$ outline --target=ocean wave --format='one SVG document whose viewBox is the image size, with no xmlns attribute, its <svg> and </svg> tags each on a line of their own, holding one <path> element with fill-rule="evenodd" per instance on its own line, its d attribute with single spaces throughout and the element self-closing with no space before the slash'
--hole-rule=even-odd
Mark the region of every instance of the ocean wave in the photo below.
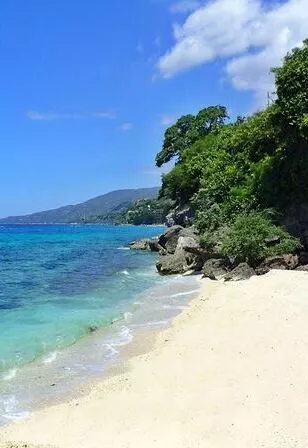
<svg viewBox="0 0 308 448">
<path fill-rule="evenodd" d="M 121 246 L 123 247 L 118 247 L 117 250 L 123 250 L 128 251 L 131 249 L 129 247 Z"/>
<path fill-rule="evenodd" d="M 183 296 L 191 295 L 196 293 L 199 292 L 199 289 L 195 289 L 193 290 L 188 291 L 184 292 L 181 292 L 174 294 L 171 295 L 170 298 L 175 298 Z"/>
<path fill-rule="evenodd" d="M 163 307 L 164 309 L 179 310 L 183 310 L 188 309 L 188 306 L 186 306 L 182 305 L 184 306 L 177 305 L 179 306 L 175 305 L 164 305 Z"/>
<path fill-rule="evenodd" d="M 44 358 L 43 361 L 44 364 L 49 364 L 55 361 L 59 353 L 60 352 L 54 351 L 53 351 Z"/>
<path fill-rule="evenodd" d="M 124 315 L 124 320 L 128 320 L 134 315 L 130 312 L 125 312 Z"/>
<path fill-rule="evenodd" d="M 115 349 L 112 344 L 104 344 L 104 346 L 107 350 L 108 352 L 106 356 L 107 358 L 111 358 L 113 357 L 119 353 L 118 350 Z"/>
<path fill-rule="evenodd" d="M 18 401 L 15 396 L 16 395 L 11 395 L 9 396 L 5 396 L 0 398 L 0 413 L 1 417 L 7 420 L 20 420 L 26 418 L 29 414 L 29 412 L 20 410 L 18 410 Z"/>
<path fill-rule="evenodd" d="M 135 328 L 153 327 L 154 326 L 163 326 L 168 325 L 170 321 L 168 320 L 161 320 L 159 321 L 155 321 L 145 322 L 141 324 L 133 324 L 132 327 Z"/>
<path fill-rule="evenodd" d="M 12 369 L 11 369 L 7 372 L 3 374 L 2 379 L 5 381 L 9 381 L 15 378 L 17 374 L 17 370 L 18 369 L 14 368 Z"/>
<path fill-rule="evenodd" d="M 120 347 L 129 344 L 133 339 L 133 335 L 131 329 L 125 326 L 122 326 L 120 330 L 114 339 L 108 341 L 108 344 L 113 347 Z"/>
</svg>

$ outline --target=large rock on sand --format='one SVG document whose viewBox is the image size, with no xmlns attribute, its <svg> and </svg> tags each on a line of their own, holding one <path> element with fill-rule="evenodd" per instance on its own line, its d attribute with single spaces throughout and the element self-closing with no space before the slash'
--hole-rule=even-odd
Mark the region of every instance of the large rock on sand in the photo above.
<svg viewBox="0 0 308 448">
<path fill-rule="evenodd" d="M 227 274 L 225 275 L 224 280 L 227 281 L 233 281 L 246 280 L 257 274 L 256 273 L 255 270 L 250 266 L 246 263 L 241 263 L 235 268 Z"/>
<path fill-rule="evenodd" d="M 199 237 L 195 232 L 193 228 L 184 228 L 180 226 L 174 226 L 159 238 L 159 245 L 163 248 L 160 252 L 161 255 L 156 265 L 159 272 L 164 275 L 179 273 L 184 273 L 190 271 L 200 271 L 206 258 L 206 254 L 200 245 Z"/>
<path fill-rule="evenodd" d="M 293 270 L 298 267 L 300 263 L 298 255 L 290 254 L 282 254 L 284 255 L 275 256 L 266 258 L 261 264 L 261 265 L 256 268 L 256 273 L 259 275 L 264 274 L 269 271 L 273 269 L 284 270 Z"/>
<path fill-rule="evenodd" d="M 303 271 L 308 272 L 308 264 L 306 265 L 302 265 L 296 268 L 295 270 L 298 271 Z"/>
<path fill-rule="evenodd" d="M 161 275 L 182 274 L 187 271 L 187 264 L 184 251 L 180 251 L 176 254 L 169 254 L 161 256 L 157 262 L 156 265 L 158 271 Z"/>
<path fill-rule="evenodd" d="M 220 280 L 222 279 L 228 274 L 229 270 L 225 259 L 221 258 L 213 258 L 208 260 L 207 260 L 204 265 L 202 270 L 204 278 L 209 278 L 212 280 Z"/>
</svg>

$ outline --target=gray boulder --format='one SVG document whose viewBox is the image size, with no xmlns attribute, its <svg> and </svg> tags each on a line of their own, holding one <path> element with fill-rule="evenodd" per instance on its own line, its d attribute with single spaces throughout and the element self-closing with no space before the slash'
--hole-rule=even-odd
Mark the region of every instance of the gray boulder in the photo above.
<svg viewBox="0 0 308 448">
<path fill-rule="evenodd" d="M 266 258 L 257 269 L 258 276 L 259 274 L 262 270 L 264 274 L 267 270 L 267 272 L 272 269 L 285 270 L 291 270 L 296 269 L 299 265 L 299 257 L 298 255 L 290 254 L 282 254 L 284 255 L 275 256 Z"/>
<path fill-rule="evenodd" d="M 137 250 L 150 250 L 149 241 L 148 239 L 144 239 L 144 240 L 135 241 L 129 244 L 130 248 L 130 249 Z"/>
<path fill-rule="evenodd" d="M 192 240 L 194 240 L 199 244 L 199 237 L 195 232 L 194 228 L 184 228 L 181 226 L 172 226 L 169 230 L 159 237 L 158 242 L 159 246 L 163 249 L 170 254 L 174 254 L 178 245 L 180 236 L 181 237 L 189 238 L 186 241 L 188 246 L 193 245 Z M 182 245 L 185 243 L 181 243 Z"/>
<path fill-rule="evenodd" d="M 257 274 L 256 273 L 255 270 L 250 266 L 246 263 L 241 263 L 235 268 L 230 272 L 225 275 L 224 280 L 227 281 L 235 281 L 246 280 Z"/>
<path fill-rule="evenodd" d="M 130 249 L 135 250 L 146 250 L 154 252 L 158 252 L 162 249 L 158 242 L 158 238 L 155 238 L 151 239 L 146 239 L 135 241 L 129 244 Z"/>
<path fill-rule="evenodd" d="M 180 274 L 185 273 L 188 269 L 184 251 L 179 251 L 175 254 L 169 254 L 161 256 L 157 262 L 156 265 L 158 272 L 162 275 Z"/>
<path fill-rule="evenodd" d="M 179 235 L 180 231 L 184 228 L 181 226 L 174 226 L 169 229 L 169 230 L 159 237 L 158 244 L 170 254 L 174 254 L 178 243 Z"/>
<path fill-rule="evenodd" d="M 173 226 L 164 234 L 160 237 L 158 241 L 160 257 L 157 263 L 157 268 L 160 273 L 164 275 L 178 273 L 184 273 L 190 271 L 200 271 L 206 259 L 206 254 L 200 245 L 200 240 L 194 228 L 184 228 L 180 226 Z"/>
<path fill-rule="evenodd" d="M 198 255 L 197 255 L 186 250 L 189 247 L 196 247 L 196 242 L 188 237 L 180 237 L 179 242 L 174 254 L 167 253 L 160 256 L 158 261 L 156 265 L 158 272 L 163 275 L 175 274 L 177 273 L 181 274 L 192 271 L 192 272 L 201 271 L 202 267 L 204 263 L 204 259 Z"/>
<path fill-rule="evenodd" d="M 181 210 L 177 209 L 171 211 L 166 217 L 166 223 L 168 227 L 171 227 L 176 225 L 180 225 L 184 227 L 190 226 L 192 223 L 195 214 L 193 210 L 189 208 L 186 208 Z"/>
<path fill-rule="evenodd" d="M 159 244 L 158 239 L 157 237 L 157 239 L 153 239 L 149 240 L 149 249 L 153 252 L 159 252 L 162 248 Z"/>
<path fill-rule="evenodd" d="M 178 243 L 176 249 L 185 249 L 183 250 L 190 249 L 199 249 L 200 247 L 200 245 L 197 239 L 191 236 L 179 236 L 178 241 Z"/>
<path fill-rule="evenodd" d="M 294 270 L 298 271 L 304 271 L 308 272 L 308 263 L 307 265 L 303 265 L 299 266 Z"/>
<path fill-rule="evenodd" d="M 226 263 L 226 260 L 221 258 L 214 258 L 207 260 L 204 265 L 202 270 L 204 278 L 209 278 L 212 280 L 219 280 L 223 278 L 228 274 L 229 270 Z"/>
</svg>

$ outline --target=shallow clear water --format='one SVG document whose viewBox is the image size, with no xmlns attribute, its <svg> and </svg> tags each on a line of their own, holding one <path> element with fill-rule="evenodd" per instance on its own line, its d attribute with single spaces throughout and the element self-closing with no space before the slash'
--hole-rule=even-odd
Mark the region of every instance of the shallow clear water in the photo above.
<svg viewBox="0 0 308 448">
<path fill-rule="evenodd" d="M 166 325 L 173 316 L 179 313 L 196 289 L 196 279 L 184 280 L 180 278 L 162 279 L 155 271 L 155 255 L 147 252 L 128 250 L 128 243 L 133 240 L 157 235 L 162 232 L 162 227 L 48 225 L 44 226 L 0 226 L 0 425 L 24 415 L 38 405 L 42 405 L 52 399 L 64 396 L 86 378 L 98 377 L 118 355 L 121 346 L 131 341 L 133 334 L 141 328 L 155 328 Z"/>
</svg>

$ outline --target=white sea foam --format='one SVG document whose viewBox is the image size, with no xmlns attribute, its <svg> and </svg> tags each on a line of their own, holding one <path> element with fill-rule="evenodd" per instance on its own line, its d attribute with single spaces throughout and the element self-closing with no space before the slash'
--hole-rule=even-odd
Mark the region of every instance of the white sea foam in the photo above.
<svg viewBox="0 0 308 448">
<path fill-rule="evenodd" d="M 130 312 L 125 312 L 124 315 L 124 320 L 128 320 L 134 315 Z"/>
<path fill-rule="evenodd" d="M 128 247 L 123 247 L 125 246 L 121 247 L 118 247 L 117 250 L 125 250 L 126 251 L 131 249 Z"/>
<path fill-rule="evenodd" d="M 194 289 L 196 290 L 192 290 L 184 292 L 177 293 L 170 296 L 170 298 L 174 298 L 184 296 L 191 295 L 196 293 L 199 292 L 199 289 Z"/>
<path fill-rule="evenodd" d="M 135 328 L 153 327 L 154 326 L 163 326 L 168 325 L 170 321 L 168 320 L 161 320 L 159 321 L 153 321 L 147 322 L 140 324 L 133 324 L 132 327 Z"/>
<path fill-rule="evenodd" d="M 28 416 L 30 412 L 18 410 L 18 402 L 15 396 L 13 395 L 9 395 L 11 396 L 5 396 L 0 399 L 0 407 L 1 417 L 2 417 L 8 420 L 20 420 Z"/>
<path fill-rule="evenodd" d="M 59 353 L 56 351 L 49 353 L 43 360 L 44 365 L 45 364 L 49 364 L 55 361 Z"/>
<path fill-rule="evenodd" d="M 126 276 L 130 276 L 130 272 L 129 274 L 128 270 L 124 270 L 120 272 L 121 274 Z"/>
<path fill-rule="evenodd" d="M 188 309 L 188 306 L 183 306 L 177 305 L 179 306 L 173 305 L 164 305 L 163 307 L 164 309 L 179 310 L 183 310 Z"/>
<path fill-rule="evenodd" d="M 118 350 L 115 349 L 112 344 L 104 344 L 104 346 L 108 351 L 107 356 L 106 354 L 107 358 L 111 358 L 116 355 L 118 354 Z"/>
<path fill-rule="evenodd" d="M 5 381 L 9 381 L 16 377 L 17 373 L 17 369 L 15 368 L 12 369 L 8 371 L 9 372 L 4 373 L 2 379 Z"/>
<path fill-rule="evenodd" d="M 110 341 L 110 345 L 115 347 L 127 345 L 129 343 L 133 340 L 133 336 L 131 331 L 130 328 L 126 327 L 127 326 L 122 326 L 118 334 L 115 338 L 114 340 Z"/>
</svg>

